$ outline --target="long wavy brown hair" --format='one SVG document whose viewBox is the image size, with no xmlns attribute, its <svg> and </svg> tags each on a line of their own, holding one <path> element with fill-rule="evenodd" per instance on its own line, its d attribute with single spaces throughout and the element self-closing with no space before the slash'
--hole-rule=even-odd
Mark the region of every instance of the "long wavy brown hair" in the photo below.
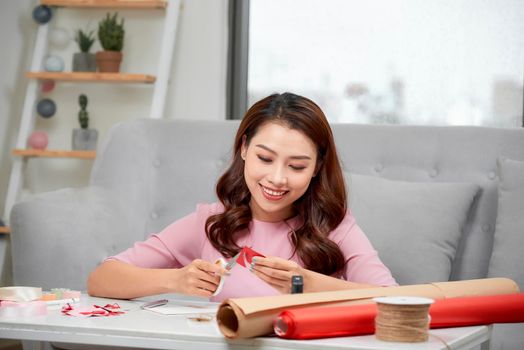
<svg viewBox="0 0 524 350">
<path fill-rule="evenodd" d="M 347 206 L 345 185 L 330 126 L 322 110 L 312 100 L 290 93 L 271 95 L 257 102 L 247 111 L 238 129 L 234 143 L 232 163 L 219 180 L 216 187 L 217 196 L 225 208 L 224 212 L 209 217 L 206 222 L 206 234 L 213 246 L 226 257 L 233 257 L 241 248 L 235 243 L 242 232 L 246 232 L 252 217 L 250 206 L 251 195 L 244 178 L 244 162 L 241 156 L 241 148 L 244 135 L 247 146 L 261 126 L 271 121 L 301 132 L 314 142 L 317 152 L 316 176 L 313 177 L 307 190 L 300 198 L 293 203 L 294 214 L 300 216 L 301 226 L 292 231 L 291 238 L 295 252 L 308 269 L 331 276 L 344 268 L 345 260 L 339 246 L 328 238 L 329 233 L 338 226 L 346 214 Z"/>
</svg>

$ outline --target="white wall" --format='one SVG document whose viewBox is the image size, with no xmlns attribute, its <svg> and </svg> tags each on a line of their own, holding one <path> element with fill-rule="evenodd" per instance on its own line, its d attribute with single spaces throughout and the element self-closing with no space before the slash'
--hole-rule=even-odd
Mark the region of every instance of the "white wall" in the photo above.
<svg viewBox="0 0 524 350">
<path fill-rule="evenodd" d="M 166 118 L 201 119 L 225 119 L 226 64 L 227 56 L 227 0 L 182 0 L 183 6 L 179 19 L 175 48 L 165 111 Z M 10 149 L 14 148 L 27 81 L 23 74 L 28 69 L 32 53 L 37 25 L 30 17 L 37 0 L 0 1 L 0 45 L 2 52 L 0 72 L 0 213 L 3 213 L 11 165 Z M 57 83 L 53 92 L 41 96 L 53 99 L 57 105 L 57 113 L 50 119 L 36 118 L 35 129 L 47 131 L 49 138 L 48 149 L 70 149 L 72 129 L 78 127 L 78 94 L 85 93 L 89 98 L 88 111 L 90 115 L 90 126 L 99 130 L 102 143 L 110 126 L 124 120 L 148 117 L 153 89 L 152 85 L 134 85 Z M 162 10 L 117 10 L 125 19 L 124 59 L 121 71 L 156 75 L 157 64 L 164 18 Z M 32 159 L 27 162 L 26 185 L 30 192 L 39 192 L 66 187 L 81 187 L 87 184 L 92 162 L 72 159 Z M 72 37 L 77 28 L 97 29 L 98 21 L 109 11 L 96 9 L 61 9 L 53 14 L 53 26 L 67 29 Z M 73 53 L 78 51 L 76 43 L 72 41 L 66 48 L 49 46 L 49 53 L 64 58 L 66 71 L 70 71 Z M 92 53 L 98 51 L 101 45 L 95 43 Z"/>
</svg>

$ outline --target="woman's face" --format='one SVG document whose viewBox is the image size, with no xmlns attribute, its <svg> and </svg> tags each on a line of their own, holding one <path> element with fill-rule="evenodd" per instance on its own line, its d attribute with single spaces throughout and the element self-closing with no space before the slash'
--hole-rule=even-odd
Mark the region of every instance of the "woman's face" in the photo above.
<svg viewBox="0 0 524 350">
<path fill-rule="evenodd" d="M 245 162 L 244 177 L 251 194 L 250 206 L 254 219 L 273 222 L 282 220 L 292 216 L 292 204 L 305 193 L 315 173 L 317 154 L 316 145 L 306 135 L 299 131 L 291 129 L 278 123 L 270 122 L 261 126 L 248 145 L 244 139 L 241 150 L 241 155 Z"/>
</svg>

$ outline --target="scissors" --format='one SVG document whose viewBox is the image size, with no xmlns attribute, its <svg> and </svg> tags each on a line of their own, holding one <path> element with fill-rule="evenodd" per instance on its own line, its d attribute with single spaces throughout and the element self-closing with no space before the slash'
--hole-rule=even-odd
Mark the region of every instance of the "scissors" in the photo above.
<svg viewBox="0 0 524 350">
<path fill-rule="evenodd" d="M 240 256 L 242 252 L 242 250 L 236 254 L 224 267 L 225 270 L 230 271 L 237 263 L 237 261 Z"/>
</svg>

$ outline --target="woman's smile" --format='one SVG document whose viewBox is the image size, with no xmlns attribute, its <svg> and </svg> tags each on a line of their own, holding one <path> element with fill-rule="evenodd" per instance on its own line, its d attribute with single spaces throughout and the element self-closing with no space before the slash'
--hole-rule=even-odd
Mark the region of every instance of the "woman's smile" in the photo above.
<svg viewBox="0 0 524 350">
<path fill-rule="evenodd" d="M 264 186 L 260 184 L 264 197 L 272 201 L 277 201 L 283 198 L 289 191 L 278 190 L 274 190 Z"/>
</svg>

